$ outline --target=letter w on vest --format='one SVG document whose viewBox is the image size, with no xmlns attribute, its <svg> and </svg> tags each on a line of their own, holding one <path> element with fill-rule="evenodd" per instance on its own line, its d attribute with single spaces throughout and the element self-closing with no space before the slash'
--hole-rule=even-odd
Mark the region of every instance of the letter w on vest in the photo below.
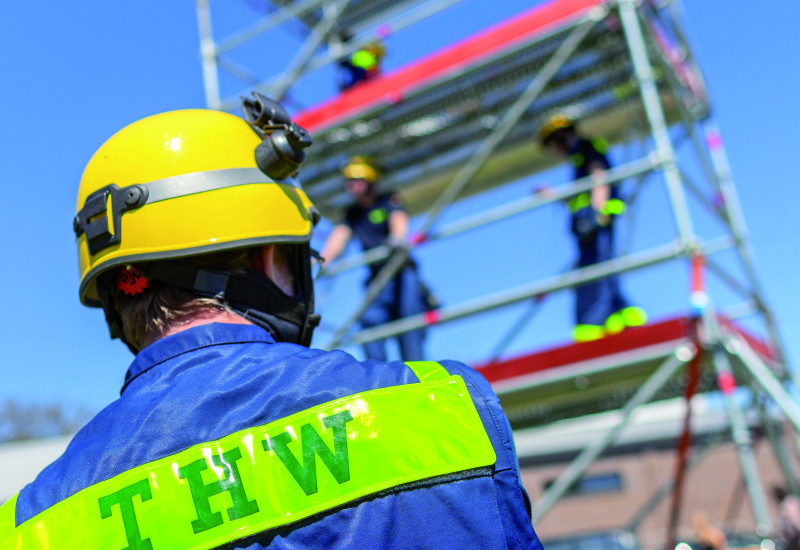
<svg viewBox="0 0 800 550">
<path fill-rule="evenodd" d="M 288 447 L 292 440 L 292 436 L 288 430 L 261 442 L 265 450 L 273 450 L 298 484 L 308 496 L 318 491 L 316 462 L 315 458 L 317 454 L 339 484 L 349 481 L 350 475 L 346 429 L 346 423 L 354 419 L 348 410 L 323 419 L 323 425 L 333 431 L 334 451 L 330 450 L 320 436 L 310 424 L 304 424 L 301 428 L 302 450 L 302 465 Z"/>
</svg>

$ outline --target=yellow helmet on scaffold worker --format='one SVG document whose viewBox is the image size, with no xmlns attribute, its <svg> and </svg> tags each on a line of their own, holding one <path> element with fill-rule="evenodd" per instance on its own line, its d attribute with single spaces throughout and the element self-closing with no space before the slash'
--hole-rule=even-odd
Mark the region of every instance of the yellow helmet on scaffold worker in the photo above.
<svg viewBox="0 0 800 550">
<path fill-rule="evenodd" d="M 370 183 L 374 183 L 380 178 L 381 174 L 376 162 L 371 157 L 365 156 L 353 156 L 348 163 L 342 170 L 343 176 L 347 179 L 362 179 Z"/>
<path fill-rule="evenodd" d="M 364 49 L 368 51 L 374 55 L 379 61 L 385 56 L 386 52 L 386 48 L 382 42 L 378 41 L 374 41 L 366 45 Z"/>
<path fill-rule="evenodd" d="M 563 129 L 574 129 L 574 122 L 572 119 L 561 113 L 556 113 L 558 114 L 551 115 L 540 128 L 538 134 L 539 143 L 543 146 L 546 146 L 548 139 L 556 132 Z"/>
<path fill-rule="evenodd" d="M 265 134 L 234 115 L 213 110 L 194 109 L 168 112 L 148 117 L 123 128 L 103 144 L 90 160 L 81 178 L 74 221 L 80 277 L 79 296 L 84 305 L 104 308 L 114 337 L 107 301 L 98 288 L 98 281 L 105 273 L 134 264 L 156 263 L 229 250 L 281 243 L 308 245 L 318 215 L 306 194 L 292 176 L 279 181 L 266 175 L 256 152 L 268 145 L 277 151 L 282 144 L 291 153 L 286 137 L 290 130 Z M 295 162 L 279 175 L 295 171 L 302 159 L 301 149 L 311 143 L 304 131 L 292 123 L 280 105 L 275 104 L 287 121 L 307 139 L 297 150 Z M 253 103 L 270 99 L 258 95 Z M 271 155 L 283 162 L 280 151 Z"/>
<path fill-rule="evenodd" d="M 353 66 L 358 67 L 371 72 L 377 72 L 381 61 L 385 55 L 386 50 L 381 42 L 372 42 L 357 50 L 351 54 L 350 61 Z"/>
</svg>

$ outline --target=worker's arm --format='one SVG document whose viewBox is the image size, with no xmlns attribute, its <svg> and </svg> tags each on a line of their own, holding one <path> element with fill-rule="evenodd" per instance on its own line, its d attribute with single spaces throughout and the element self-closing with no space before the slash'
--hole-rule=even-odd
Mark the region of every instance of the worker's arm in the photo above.
<svg viewBox="0 0 800 550">
<path fill-rule="evenodd" d="M 594 211 L 600 213 L 604 212 L 607 203 L 610 197 L 610 186 L 604 183 L 606 180 L 606 170 L 599 166 L 595 166 L 590 169 L 590 173 L 592 180 L 603 183 L 592 188 L 591 199 L 592 207 Z M 605 214 L 599 214 L 597 221 L 604 225 L 609 222 L 609 216 Z"/>
<path fill-rule="evenodd" d="M 347 224 L 337 224 L 330 233 L 326 241 L 321 254 L 327 265 L 340 256 L 344 251 L 352 235 L 352 230 Z"/>
<path fill-rule="evenodd" d="M 403 205 L 399 195 L 395 195 L 390 198 L 388 209 L 389 211 L 388 227 L 389 233 L 387 237 L 388 244 L 397 245 L 404 243 L 408 234 L 409 226 L 409 217 Z"/>
<path fill-rule="evenodd" d="M 404 242 L 408 233 L 409 223 L 409 215 L 403 210 L 396 210 L 391 213 L 389 219 L 389 234 L 388 239 L 391 244 L 399 244 Z"/>
</svg>

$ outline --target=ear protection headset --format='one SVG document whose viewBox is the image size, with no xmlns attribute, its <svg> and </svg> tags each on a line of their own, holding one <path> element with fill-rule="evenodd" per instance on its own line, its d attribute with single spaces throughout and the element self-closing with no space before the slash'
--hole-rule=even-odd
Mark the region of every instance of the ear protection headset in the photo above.
<svg viewBox="0 0 800 550">
<path fill-rule="evenodd" d="M 257 92 L 252 92 L 253 98 L 242 97 L 243 104 L 242 109 L 246 120 L 263 141 L 255 150 L 255 157 L 257 165 L 261 171 L 274 180 L 281 181 L 296 172 L 305 157 L 303 150 L 311 145 L 312 141 L 306 130 L 291 121 L 291 117 L 279 103 Z"/>
</svg>

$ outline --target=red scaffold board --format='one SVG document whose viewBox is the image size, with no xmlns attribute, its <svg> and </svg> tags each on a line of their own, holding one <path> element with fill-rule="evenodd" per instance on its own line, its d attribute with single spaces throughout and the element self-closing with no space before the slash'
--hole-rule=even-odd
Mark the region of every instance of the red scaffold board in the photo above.
<svg viewBox="0 0 800 550">
<path fill-rule="evenodd" d="M 411 91 L 430 82 L 440 80 L 484 59 L 491 57 L 520 43 L 532 40 L 536 36 L 573 20 L 604 1 L 602 0 L 557 0 L 534 8 L 420 60 L 373 80 L 356 85 L 333 99 L 298 114 L 293 119 L 301 126 L 310 131 L 320 131 L 378 105 L 396 103 Z"/>
<path fill-rule="evenodd" d="M 491 383 L 506 382 L 519 377 L 527 377 L 534 374 L 575 364 L 598 360 L 624 352 L 633 352 L 656 345 L 675 342 L 676 346 L 684 341 L 689 342 L 690 317 L 679 317 L 625 330 L 618 334 L 593 341 L 565 345 L 530 354 L 515 357 L 475 368 Z M 776 353 L 765 343 L 725 319 L 719 319 L 720 323 L 727 329 L 743 338 L 758 355 L 769 361 L 778 361 Z"/>
</svg>

